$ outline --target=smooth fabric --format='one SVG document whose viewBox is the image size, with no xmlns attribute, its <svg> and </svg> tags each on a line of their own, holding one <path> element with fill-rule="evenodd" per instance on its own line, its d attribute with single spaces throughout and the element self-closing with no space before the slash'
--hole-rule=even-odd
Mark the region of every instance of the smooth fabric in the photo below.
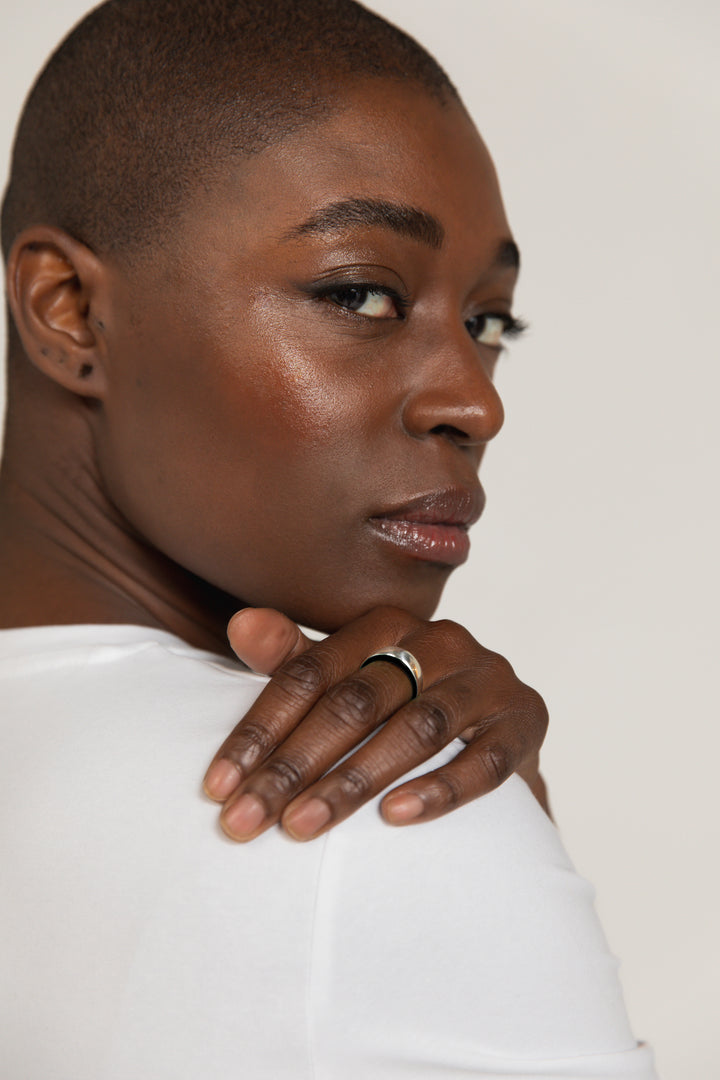
<svg viewBox="0 0 720 1080">
<path fill-rule="evenodd" d="M 200 792 L 201 776 L 214 751 L 264 686 L 264 680 L 162 632 L 137 627 L 77 626 L 0 631 L 0 859 L 0 1076 L 13 1080 L 457 1080 L 478 1077 L 627 1078 L 653 1080 L 651 1052 L 637 1045 L 628 1025 L 615 968 L 595 915 L 590 886 L 576 875 L 553 827 L 521 780 L 514 777 L 494 793 L 432 824 L 399 829 L 384 825 L 373 802 L 320 840 L 296 845 L 275 828 L 249 845 L 234 845 L 218 830 L 216 808 Z M 436 765 L 457 753 L 455 745 L 437 756 Z"/>
</svg>

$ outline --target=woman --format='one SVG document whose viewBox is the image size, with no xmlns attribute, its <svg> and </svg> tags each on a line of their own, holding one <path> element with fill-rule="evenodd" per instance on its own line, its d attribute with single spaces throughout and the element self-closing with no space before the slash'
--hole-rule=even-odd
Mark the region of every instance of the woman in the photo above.
<svg viewBox="0 0 720 1080">
<path fill-rule="evenodd" d="M 5 934 L 16 982 L 5 1006 L 9 1069 L 27 1075 L 93 1076 L 277 1076 L 653 1075 L 648 1054 L 635 1046 L 586 888 L 574 875 L 549 823 L 519 778 L 445 822 L 407 833 L 383 829 L 370 807 L 311 847 L 289 846 L 275 829 L 232 863 L 188 794 L 199 745 L 212 745 L 258 693 L 258 683 L 222 658 L 224 624 L 238 603 L 281 609 L 298 621 L 340 635 L 289 666 L 247 724 L 257 746 L 280 701 L 280 736 L 315 699 L 303 736 L 323 751 L 310 766 L 295 734 L 238 790 L 236 765 L 206 780 L 216 797 L 236 791 L 223 813 L 229 835 L 252 839 L 274 822 L 291 795 L 398 708 L 396 722 L 283 812 L 285 829 L 300 839 L 315 836 L 348 812 L 347 791 L 374 795 L 391 779 L 398 732 L 423 756 L 468 726 L 467 701 L 477 690 L 478 672 L 446 682 L 431 645 L 440 632 L 476 666 L 477 647 L 456 628 L 426 629 L 449 572 L 467 556 L 467 530 L 483 508 L 476 468 L 503 420 L 491 373 L 504 335 L 521 330 L 510 306 L 519 263 L 488 154 L 446 76 L 416 44 L 353 4 L 120 3 L 99 8 L 55 56 L 25 109 L 2 219 L 11 308 L 10 397 L 3 494 L 5 626 L 5 671 L 11 704 L 5 824 L 11 870 Z M 474 758 L 467 750 L 450 772 L 444 750 L 435 787 L 461 801 Z M 419 807 L 407 794 L 395 808 L 410 821 Z M 30 767 L 43 797 L 22 794 Z M 44 970 L 39 989 L 29 929 Z M 18 722 L 29 711 L 41 732 Z"/>
</svg>

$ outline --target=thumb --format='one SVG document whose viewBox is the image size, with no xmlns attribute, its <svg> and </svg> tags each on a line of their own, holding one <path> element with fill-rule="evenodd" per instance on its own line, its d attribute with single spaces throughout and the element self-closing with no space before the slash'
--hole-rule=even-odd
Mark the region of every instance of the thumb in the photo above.
<svg viewBox="0 0 720 1080">
<path fill-rule="evenodd" d="M 245 608 L 236 613 L 229 622 L 227 632 L 230 644 L 239 659 L 253 670 L 261 674 L 270 675 L 287 660 L 303 652 L 313 644 L 293 621 L 277 610 L 260 608 Z"/>
</svg>

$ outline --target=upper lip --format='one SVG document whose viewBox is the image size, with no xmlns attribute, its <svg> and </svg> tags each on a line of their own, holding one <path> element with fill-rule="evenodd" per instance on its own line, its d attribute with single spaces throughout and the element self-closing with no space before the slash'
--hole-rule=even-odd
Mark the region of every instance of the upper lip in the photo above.
<svg viewBox="0 0 720 1080">
<path fill-rule="evenodd" d="M 479 484 L 472 487 L 453 487 L 433 492 L 410 500 L 402 505 L 378 512 L 372 517 L 426 524 L 457 526 L 468 528 L 478 520 L 482 513 L 485 503 L 485 496 L 482 488 Z"/>
</svg>

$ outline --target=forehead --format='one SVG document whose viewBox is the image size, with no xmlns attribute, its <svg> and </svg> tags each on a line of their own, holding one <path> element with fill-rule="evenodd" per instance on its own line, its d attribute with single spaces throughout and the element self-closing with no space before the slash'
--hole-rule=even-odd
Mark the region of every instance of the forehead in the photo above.
<svg viewBox="0 0 720 1080">
<path fill-rule="evenodd" d="M 190 198 L 182 217 L 185 226 L 213 242 L 213 237 L 239 226 L 248 242 L 286 238 L 320 216 L 327 227 L 329 220 L 323 209 L 342 203 L 376 202 L 411 207 L 438 224 L 442 238 L 452 242 L 472 236 L 496 249 L 498 237 L 510 236 L 493 163 L 479 133 L 463 108 L 454 102 L 444 105 L 419 89 L 383 80 L 371 80 L 343 94 L 342 102 L 328 119 L 294 132 L 266 150 L 227 170 L 224 176 Z M 352 226 L 351 214 L 336 218 L 337 228 Z M 359 215 L 357 225 L 369 225 L 368 219 Z"/>
</svg>

